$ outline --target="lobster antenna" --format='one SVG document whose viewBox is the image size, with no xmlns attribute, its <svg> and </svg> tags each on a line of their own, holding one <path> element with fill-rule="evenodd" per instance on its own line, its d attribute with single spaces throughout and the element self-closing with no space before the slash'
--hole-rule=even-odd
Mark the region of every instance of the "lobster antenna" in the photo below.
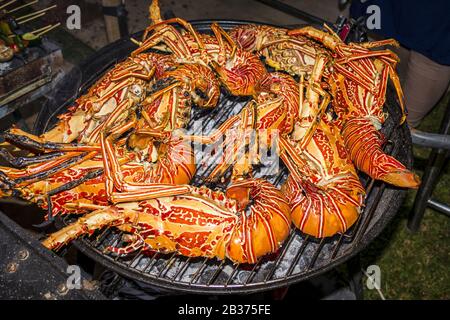
<svg viewBox="0 0 450 320">
<path fill-rule="evenodd" d="M 143 43 L 142 42 L 137 40 L 133 38 L 130 38 L 131 43 L 132 42 L 138 46 L 142 46 Z"/>
<path fill-rule="evenodd" d="M 159 0 L 153 0 L 150 6 L 149 7 L 149 18 L 151 21 L 151 25 L 153 25 L 162 22 L 163 20 L 161 16 L 161 13 L 159 4 Z"/>
<path fill-rule="evenodd" d="M 339 42 L 342 42 L 342 40 L 336 32 L 330 27 L 325 23 L 324 24 L 324 28 L 327 29 L 328 32 L 337 39 L 341 41 Z"/>
<path fill-rule="evenodd" d="M 302 72 L 299 84 L 299 91 L 300 95 L 299 100 L 299 117 L 300 117 L 303 111 L 303 107 L 304 99 L 303 95 L 304 91 L 304 75 Z"/>
</svg>

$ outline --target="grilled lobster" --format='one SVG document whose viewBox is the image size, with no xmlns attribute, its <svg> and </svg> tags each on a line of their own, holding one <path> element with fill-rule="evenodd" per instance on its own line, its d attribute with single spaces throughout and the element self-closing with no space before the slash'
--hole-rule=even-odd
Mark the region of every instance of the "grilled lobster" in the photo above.
<svg viewBox="0 0 450 320">
<path fill-rule="evenodd" d="M 117 254 L 126 254 L 138 250 L 148 250 L 166 253 L 175 252 L 188 257 L 228 258 L 237 263 L 256 263 L 261 256 L 276 251 L 287 237 L 290 229 L 290 209 L 286 199 L 280 191 L 264 180 L 250 179 L 239 183 L 229 188 L 226 194 L 203 187 L 199 188 L 192 187 L 189 193 L 143 201 L 135 201 L 109 206 L 94 206 L 74 204 L 74 207 L 90 208 L 93 212 L 51 235 L 42 242 L 45 247 L 55 250 L 84 234 L 89 234 L 106 227 L 115 227 L 127 234 L 123 240 L 130 244 L 120 248 L 110 246 L 109 250 Z M 252 203 L 243 208 L 233 199 L 234 187 L 248 189 Z"/>
</svg>

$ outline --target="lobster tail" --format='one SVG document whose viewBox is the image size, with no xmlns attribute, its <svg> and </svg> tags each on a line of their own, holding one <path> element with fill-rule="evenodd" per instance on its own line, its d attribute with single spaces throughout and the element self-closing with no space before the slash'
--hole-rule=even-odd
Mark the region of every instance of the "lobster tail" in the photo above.
<svg viewBox="0 0 450 320">
<path fill-rule="evenodd" d="M 240 210 L 240 217 L 232 235 L 227 250 L 227 256 L 235 262 L 244 263 L 256 263 L 260 257 L 276 251 L 289 234 L 291 221 L 290 218 L 290 208 L 286 198 L 278 189 L 268 182 L 263 180 L 256 180 L 244 181 L 241 183 L 236 183 L 226 191 L 228 195 L 241 193 L 235 191 L 239 189 L 249 188 L 250 205 Z"/>
<path fill-rule="evenodd" d="M 356 118 L 347 121 L 343 128 L 342 132 L 345 144 L 352 160 L 357 168 L 367 174 L 372 178 L 386 182 L 396 186 L 408 188 L 417 188 L 420 183 L 420 178 L 415 174 L 406 168 L 404 165 L 394 158 L 384 153 L 382 149 L 383 140 L 383 135 L 377 131 L 370 119 L 364 118 Z"/>
<path fill-rule="evenodd" d="M 318 186 L 308 181 L 298 182 L 290 176 L 283 188 L 287 192 L 292 209 L 292 220 L 296 227 L 306 234 L 319 238 L 334 236 L 337 233 L 343 233 L 355 223 L 359 215 L 365 193 L 358 179 L 351 175 L 344 175 L 325 185 Z"/>
</svg>

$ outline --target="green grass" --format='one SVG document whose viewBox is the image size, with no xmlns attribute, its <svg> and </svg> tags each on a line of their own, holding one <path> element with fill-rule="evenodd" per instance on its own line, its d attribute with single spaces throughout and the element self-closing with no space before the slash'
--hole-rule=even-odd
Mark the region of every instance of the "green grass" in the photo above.
<svg viewBox="0 0 450 320">
<path fill-rule="evenodd" d="M 375 241 L 363 252 L 362 257 L 363 269 L 372 264 L 378 265 L 381 270 L 381 289 L 386 299 L 450 299 L 450 218 L 443 215 L 431 209 L 427 209 L 418 234 L 411 234 L 406 227 L 408 216 L 411 211 L 416 191 L 411 190 L 398 214 L 391 223 Z M 443 114 L 450 98 L 449 93 L 425 120 L 418 129 L 431 132 L 436 132 Z M 450 167 L 448 163 L 434 192 L 434 197 L 446 203 L 450 203 Z M 421 175 L 430 151 L 426 149 L 413 147 L 416 172 Z M 365 299 L 380 299 L 379 294 L 374 290 L 365 289 Z"/>
</svg>

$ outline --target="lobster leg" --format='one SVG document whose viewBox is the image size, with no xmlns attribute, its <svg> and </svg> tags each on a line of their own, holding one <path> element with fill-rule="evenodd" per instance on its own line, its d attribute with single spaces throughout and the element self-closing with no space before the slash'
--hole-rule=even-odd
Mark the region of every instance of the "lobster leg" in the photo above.
<svg viewBox="0 0 450 320">
<path fill-rule="evenodd" d="M 212 30 L 216 38 L 217 38 L 220 49 L 220 53 L 219 54 L 223 57 L 225 57 L 225 44 L 223 40 L 223 38 L 225 38 L 231 47 L 232 49 L 230 56 L 231 60 L 233 58 L 236 52 L 237 46 L 235 42 L 230 36 L 230 35 L 223 30 L 217 23 L 213 23 L 211 26 L 211 30 Z"/>
<path fill-rule="evenodd" d="M 299 168 L 303 168 L 307 166 L 306 162 L 300 156 L 297 151 L 293 148 L 291 144 L 287 139 L 281 137 L 279 138 L 280 148 L 280 157 L 285 165 L 289 168 L 289 173 L 293 176 L 296 181 L 302 181 L 303 179 L 299 173 L 300 172 Z"/>
<path fill-rule="evenodd" d="M 49 154 L 45 154 L 31 159 L 33 160 L 40 161 L 41 164 L 24 170 L 14 171 L 5 167 L 3 171 L 14 177 L 29 180 L 25 177 L 32 175 L 42 174 L 42 178 L 47 175 L 41 173 L 50 169 L 51 175 L 57 173 L 53 171 L 56 167 L 66 169 L 80 162 L 77 159 L 64 161 L 65 159 L 69 159 L 75 157 L 79 160 L 80 156 L 80 152 L 91 151 L 88 158 L 83 158 L 86 160 L 91 158 L 96 155 L 97 151 L 101 150 L 100 146 L 79 144 L 65 144 L 49 142 L 44 142 L 36 141 L 27 136 L 21 136 L 10 133 L 6 133 L 4 138 L 23 147 L 44 151 L 50 151 L 54 150 L 59 151 L 70 151 L 64 154 L 60 152 L 54 152 Z M 135 121 L 131 121 L 123 126 L 122 132 L 124 132 L 132 127 Z M 43 163 L 46 159 L 50 160 L 54 155 L 55 157 L 52 161 Z M 113 128 L 112 132 L 117 131 L 117 128 Z M 60 155 L 57 159 L 56 155 Z M 7 156 L 9 155 L 5 154 L 3 155 Z"/>
<path fill-rule="evenodd" d="M 161 102 L 166 104 L 163 109 L 168 111 L 166 116 L 162 122 L 156 126 L 151 123 L 148 113 L 144 110 L 142 113 L 144 118 L 147 122 L 150 127 L 156 130 L 160 130 L 161 131 L 167 128 L 168 126 L 171 131 L 175 126 L 175 120 L 177 109 L 170 103 L 171 97 L 175 97 L 177 93 L 176 88 L 182 83 L 178 82 L 175 82 L 165 87 L 160 89 L 146 98 L 145 103 L 149 104 L 157 99 L 163 95 Z"/>
<path fill-rule="evenodd" d="M 355 78 L 357 78 L 356 76 L 363 78 L 364 82 L 373 86 L 375 85 L 376 77 L 376 68 L 374 65 L 372 60 L 364 59 L 355 60 L 347 61 L 338 61 L 346 58 L 342 58 L 337 61 L 333 63 L 342 69 L 343 68 L 349 73 L 354 74 L 347 69 L 350 69 L 356 73 Z M 345 57 L 345 53 L 343 53 L 341 49 L 337 51 L 340 53 Z M 348 67 L 345 69 L 345 64 Z"/>
<path fill-rule="evenodd" d="M 137 201 L 148 200 L 163 197 L 181 195 L 191 192 L 191 186 L 187 185 L 173 185 L 156 183 L 152 184 L 150 183 L 143 186 L 139 186 L 139 190 L 134 191 L 122 192 L 112 192 L 109 198 L 111 202 L 115 204 L 128 202 L 133 201 Z"/>
<path fill-rule="evenodd" d="M 108 246 L 105 251 L 113 253 L 117 255 L 124 255 L 132 253 L 137 251 L 141 249 L 145 246 L 145 241 L 141 234 L 137 231 L 135 231 L 135 227 L 131 224 L 123 224 L 116 227 L 120 230 L 127 233 L 122 236 L 122 240 L 129 243 L 126 247 L 120 247 Z"/>
<path fill-rule="evenodd" d="M 30 165 L 25 168 L 20 169 L 4 167 L 0 167 L 0 171 L 8 177 L 12 179 L 23 179 L 23 181 L 28 180 L 28 177 L 42 174 L 42 177 L 46 176 L 45 171 L 51 170 L 52 172 L 50 176 L 58 172 L 62 169 L 63 170 L 67 169 L 85 160 L 91 159 L 98 155 L 97 151 L 90 152 L 88 156 L 83 160 L 79 160 L 81 156 L 82 152 L 53 152 L 34 157 L 24 158 L 24 160 L 20 157 L 16 159 L 6 151 L 2 156 L 7 157 L 13 157 L 8 159 L 16 164 L 22 164 L 28 161 L 36 163 Z M 92 146 L 96 149 L 101 150 L 101 146 Z M 129 128 L 130 124 L 126 124 L 125 129 Z M 56 171 L 53 171 L 56 167 L 60 168 Z M 124 144 L 121 141 L 119 145 Z M 72 144 L 70 145 L 74 146 L 76 145 Z M 111 131 L 114 132 L 115 129 Z"/>
<path fill-rule="evenodd" d="M 66 153 L 47 162 L 42 161 L 36 165 L 33 165 L 24 169 L 1 168 L 2 172 L 6 174 L 9 178 L 14 179 L 14 183 L 19 185 L 32 183 L 38 180 L 47 178 L 59 172 L 77 164 L 92 158 L 96 156 L 101 149 L 100 146 L 93 146 L 77 144 L 71 144 L 47 142 L 41 142 L 40 139 L 34 140 L 28 135 L 18 135 L 15 133 L 8 132 L 4 134 L 6 139 L 10 142 L 24 148 L 29 149 L 37 150 L 40 152 L 51 152 L 51 154 L 60 154 L 60 152 L 66 152 Z M 45 159 L 49 158 L 48 154 L 44 154 L 36 158 L 36 162 L 41 157 Z"/>
<path fill-rule="evenodd" d="M 306 91 L 307 101 L 303 99 L 304 78 L 301 76 L 300 83 L 300 88 L 299 111 L 300 120 L 297 122 L 302 129 L 297 128 L 292 134 L 293 138 L 300 143 L 302 149 L 307 145 L 308 145 L 327 108 L 331 98 L 329 94 L 319 86 L 325 66 L 326 60 L 325 56 L 320 55 L 316 60 Z"/>
<path fill-rule="evenodd" d="M 401 87 L 400 80 L 397 74 L 394 69 L 391 65 L 388 65 L 389 71 L 389 75 L 392 82 L 396 91 L 398 99 L 398 101 L 400 105 L 402 113 L 402 117 L 399 124 L 403 124 L 406 119 L 406 112 L 404 102 L 404 96 L 403 91 Z"/>
<path fill-rule="evenodd" d="M 109 87 L 101 94 L 101 98 L 95 100 L 95 102 L 99 104 L 103 104 L 110 99 L 121 90 L 127 87 L 132 84 L 131 78 L 127 77 L 126 80 L 123 80 Z"/>
<path fill-rule="evenodd" d="M 31 140 L 43 143 L 45 140 L 38 136 L 31 134 L 20 129 L 16 127 L 12 127 L 4 133 L 4 134 L 8 133 L 12 135 L 19 136 L 23 136 L 27 137 Z M 6 141 L 6 138 L 5 139 Z"/>
<path fill-rule="evenodd" d="M 134 234 L 136 235 L 132 235 L 137 239 L 135 239 L 128 245 L 124 247 L 116 248 L 118 247 L 108 246 L 105 250 L 105 251 L 115 253 L 113 254 L 120 255 L 124 255 L 132 253 L 137 251 L 144 247 L 145 243 L 143 239 L 139 234 Z"/>
<path fill-rule="evenodd" d="M 391 61 L 394 62 L 398 62 L 398 58 L 392 51 L 388 50 L 379 50 L 379 51 L 363 53 L 364 54 L 354 54 L 345 56 L 337 60 L 336 62 L 340 64 L 345 64 L 350 62 L 356 60 L 371 58 L 378 57 L 378 58 L 382 57 L 384 58 L 388 57 L 392 57 Z"/>
<path fill-rule="evenodd" d="M 191 33 L 199 46 L 200 51 L 204 51 L 205 47 L 201 38 L 192 26 L 191 24 L 184 20 L 179 18 L 175 18 L 157 23 L 147 28 L 144 34 L 142 43 L 139 43 L 140 47 L 131 54 L 133 57 L 155 46 L 161 42 L 165 43 L 170 49 L 170 50 L 180 58 L 186 58 L 191 57 L 191 53 L 189 47 L 184 38 L 174 27 L 169 24 L 174 23 L 178 23 Z M 151 36 L 147 38 L 148 34 L 156 29 L 155 33 Z M 158 30 L 158 27 L 163 27 Z"/>
<path fill-rule="evenodd" d="M 91 133 L 88 137 L 87 140 L 88 144 L 93 144 L 97 142 L 98 142 L 98 137 L 100 132 L 106 130 L 108 130 L 111 125 L 128 109 L 134 104 L 131 100 L 124 100 L 114 109 L 108 117 L 102 124 L 97 126 Z"/>
<path fill-rule="evenodd" d="M 390 46 L 399 47 L 399 44 L 397 40 L 393 39 L 386 39 L 384 40 L 374 41 L 362 43 L 358 43 L 357 45 L 366 48 L 372 48 L 384 46 Z"/>
<path fill-rule="evenodd" d="M 343 66 L 337 63 L 333 65 L 336 69 L 338 71 L 344 75 L 345 77 L 350 79 L 354 81 L 370 92 L 372 92 L 374 91 L 374 87 L 369 85 L 366 81 L 362 79 L 348 70 Z"/>
<path fill-rule="evenodd" d="M 30 175 L 37 174 L 43 172 L 63 163 L 68 159 L 73 158 L 81 153 L 65 153 L 64 155 L 56 159 L 47 162 L 39 163 L 34 165 L 30 165 L 30 166 L 26 168 L 20 169 L 5 167 L 0 167 L 0 171 L 7 175 L 9 177 L 13 179 L 18 178 L 22 178 Z"/>
<path fill-rule="evenodd" d="M 233 181 L 247 179 L 252 173 L 252 168 L 255 161 L 254 157 L 258 157 L 258 137 L 256 137 L 255 141 L 252 143 L 249 133 L 252 134 L 256 133 L 257 117 L 256 103 L 253 100 L 247 107 L 248 111 L 243 116 L 242 121 L 243 127 L 241 128 L 244 137 L 243 142 L 244 142 L 240 150 L 244 154 L 239 157 L 234 164 L 231 179 Z M 250 121 L 250 127 L 246 124 Z"/>
<path fill-rule="evenodd" d="M 41 180 L 46 179 L 50 177 L 55 174 L 60 172 L 85 161 L 94 158 L 98 153 L 96 151 L 88 153 L 83 153 L 77 156 L 75 156 L 63 162 L 58 165 L 52 167 L 47 170 L 26 176 L 23 176 L 15 179 L 14 182 L 17 186 L 23 186 Z"/>
<path fill-rule="evenodd" d="M 310 89 L 322 95 L 323 98 L 319 106 L 318 104 L 317 110 L 314 116 L 313 114 L 314 119 L 313 123 L 309 126 L 304 137 L 302 138 L 300 143 L 301 147 L 305 147 L 310 141 L 313 136 L 315 131 L 325 112 L 331 99 L 329 94 L 323 90 L 320 90 L 322 89 L 315 87 L 317 88 Z"/>
<path fill-rule="evenodd" d="M 124 70 L 117 74 L 111 77 L 111 81 L 115 82 L 130 78 L 134 78 L 146 81 L 150 81 L 153 77 L 156 70 L 157 69 L 153 66 L 151 70 L 146 73 L 141 73 L 130 70 Z M 145 68 L 141 66 L 141 70 Z"/>
<path fill-rule="evenodd" d="M 135 201 L 151 199 L 159 197 L 183 194 L 188 192 L 191 190 L 189 185 L 179 186 L 156 183 L 129 183 L 125 182 L 120 168 L 120 164 L 115 156 L 113 144 L 113 135 L 105 139 L 102 133 L 101 138 L 102 151 L 104 166 L 106 192 L 109 200 L 113 203 L 118 203 L 130 201 Z M 115 191 L 116 188 L 119 191 Z"/>
<path fill-rule="evenodd" d="M 331 50 L 333 50 L 339 45 L 343 43 L 341 39 L 337 35 L 328 33 L 324 31 L 322 31 L 310 26 L 309 26 L 298 29 L 288 30 L 287 34 L 290 36 L 305 36 L 313 39 L 321 43 L 325 46 Z"/>
<path fill-rule="evenodd" d="M 224 142 L 219 146 L 220 150 L 224 150 L 225 153 L 221 163 L 216 167 L 214 169 L 206 179 L 208 181 L 213 181 L 224 174 L 230 166 L 235 165 L 235 169 L 232 176 L 238 176 L 250 171 L 249 164 L 248 153 L 246 149 L 247 132 L 246 132 L 248 125 L 249 113 L 251 109 L 249 104 L 240 112 L 240 126 L 237 130 L 239 138 L 231 140 L 226 138 Z M 256 112 L 252 112 L 252 123 L 255 123 Z M 239 142 L 242 132 L 244 135 L 244 139 L 243 143 Z M 230 141 L 231 143 L 231 152 L 230 149 Z M 236 164 L 237 161 L 241 163 Z M 250 103 L 254 106 L 253 102 Z"/>
<path fill-rule="evenodd" d="M 201 42 L 201 38 L 197 32 L 192 26 L 192 25 L 185 20 L 180 18 L 172 18 L 152 25 L 146 29 L 144 34 L 143 39 L 147 38 L 149 32 L 160 26 L 166 26 L 175 23 L 177 23 L 182 26 L 189 32 L 190 32 L 198 44 L 199 44 L 200 48 L 204 48 L 204 45 L 202 40 Z M 175 28 L 174 30 L 179 34 L 176 30 Z"/>
<path fill-rule="evenodd" d="M 169 139 L 173 134 L 173 132 L 169 131 L 164 131 L 156 129 L 148 128 L 144 129 L 141 129 L 136 131 L 135 134 L 140 135 L 144 135 L 149 136 L 156 139 L 156 140 L 160 140 L 163 141 Z"/>
<path fill-rule="evenodd" d="M 308 56 L 314 57 L 317 54 L 304 45 L 306 45 L 306 41 L 303 41 L 291 38 L 287 38 L 285 39 L 280 39 L 272 41 L 269 41 L 265 43 L 259 48 L 259 52 L 268 47 L 274 46 L 274 45 L 282 43 L 288 43 L 294 45 L 295 50 L 296 50 Z"/>
</svg>

